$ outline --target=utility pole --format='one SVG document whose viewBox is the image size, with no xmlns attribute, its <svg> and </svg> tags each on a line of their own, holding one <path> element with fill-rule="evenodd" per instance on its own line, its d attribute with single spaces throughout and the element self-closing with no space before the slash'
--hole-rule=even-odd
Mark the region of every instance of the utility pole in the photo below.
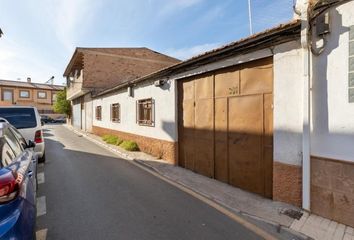
<svg viewBox="0 0 354 240">
<path fill-rule="evenodd" d="M 249 17 L 249 21 L 250 35 L 253 35 L 252 19 L 252 17 L 251 4 L 251 0 L 248 0 L 248 9 Z"/>
<path fill-rule="evenodd" d="M 0 38 L 3 34 L 3 33 L 0 27 Z"/>
</svg>

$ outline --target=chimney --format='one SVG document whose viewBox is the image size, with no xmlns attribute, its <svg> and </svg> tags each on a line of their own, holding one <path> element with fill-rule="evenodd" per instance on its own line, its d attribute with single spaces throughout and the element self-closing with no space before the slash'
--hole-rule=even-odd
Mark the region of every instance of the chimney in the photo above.
<svg viewBox="0 0 354 240">
<path fill-rule="evenodd" d="M 31 78 L 29 77 L 27 77 L 27 82 L 30 83 L 31 83 Z"/>
</svg>

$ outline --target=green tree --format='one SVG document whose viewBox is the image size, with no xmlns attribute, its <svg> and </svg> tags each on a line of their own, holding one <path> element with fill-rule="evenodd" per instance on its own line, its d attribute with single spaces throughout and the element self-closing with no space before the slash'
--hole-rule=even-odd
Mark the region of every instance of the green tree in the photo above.
<svg viewBox="0 0 354 240">
<path fill-rule="evenodd" d="M 68 116 L 70 116 L 71 112 L 71 106 L 70 101 L 66 99 L 66 88 L 62 91 L 58 92 L 56 96 L 56 100 L 53 107 L 54 111 L 54 112 L 58 113 L 65 114 Z"/>
</svg>

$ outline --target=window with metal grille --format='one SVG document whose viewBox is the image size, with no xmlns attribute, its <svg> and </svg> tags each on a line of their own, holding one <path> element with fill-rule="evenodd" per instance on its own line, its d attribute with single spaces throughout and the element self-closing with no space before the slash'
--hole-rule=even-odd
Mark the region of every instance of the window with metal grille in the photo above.
<svg viewBox="0 0 354 240">
<path fill-rule="evenodd" d="M 100 106 L 96 106 L 96 112 L 95 110 L 96 120 L 100 120 L 99 121 L 102 119 L 102 107 Z"/>
<path fill-rule="evenodd" d="M 150 126 L 154 126 L 154 101 L 151 97 L 150 99 L 146 99 L 140 100 L 137 101 L 137 122 L 139 125 Z"/>
<path fill-rule="evenodd" d="M 119 123 L 120 121 L 120 104 L 118 103 L 114 103 L 116 104 L 112 104 L 111 107 L 111 121 L 114 122 Z"/>
</svg>

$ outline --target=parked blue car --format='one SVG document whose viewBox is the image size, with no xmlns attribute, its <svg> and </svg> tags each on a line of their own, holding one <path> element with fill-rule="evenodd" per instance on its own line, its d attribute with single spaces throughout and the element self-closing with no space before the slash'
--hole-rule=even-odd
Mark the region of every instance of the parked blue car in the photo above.
<svg viewBox="0 0 354 240">
<path fill-rule="evenodd" d="M 36 207 L 36 196 L 37 184 L 36 180 L 37 158 L 33 151 L 35 144 L 32 142 L 27 143 L 18 131 L 10 124 L 6 122 L 0 122 L 0 205 L 0 239 L 19 239 L 24 240 L 31 239 L 35 239 Z"/>
</svg>

